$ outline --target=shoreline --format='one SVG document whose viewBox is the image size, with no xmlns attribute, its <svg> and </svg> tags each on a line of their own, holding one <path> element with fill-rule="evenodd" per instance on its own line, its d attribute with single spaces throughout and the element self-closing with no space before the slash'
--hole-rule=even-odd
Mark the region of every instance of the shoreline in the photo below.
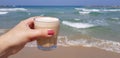
<svg viewBox="0 0 120 58">
<path fill-rule="evenodd" d="M 119 50 L 120 44 L 120 42 L 117 42 L 108 40 L 104 40 L 97 38 L 93 38 L 93 37 L 81 34 L 74 34 L 74 36 L 60 36 L 59 34 L 58 39 L 58 45 L 57 43 L 58 46 L 69 47 L 74 47 L 78 46 L 79 47 L 80 46 L 88 48 L 95 47 L 95 48 L 105 50 L 109 52 L 110 51 L 111 52 L 120 53 L 120 48 Z M 28 43 L 24 46 L 29 47 L 36 47 L 37 45 L 35 41 Z M 9 29 L 0 29 L 0 35 L 1 35 L 7 32 Z M 72 40 L 75 38 L 80 38 L 76 40 Z"/>
<path fill-rule="evenodd" d="M 43 51 L 36 48 L 38 47 L 26 47 L 20 51 L 20 52 L 16 54 L 11 56 L 10 58 L 120 58 L 120 53 L 116 53 L 107 51 L 100 49 L 92 47 L 88 48 L 89 47 L 81 47 L 83 46 L 75 47 L 65 47 L 57 46 L 59 47 L 54 50 L 50 51 Z"/>
<path fill-rule="evenodd" d="M 18 53 L 9 57 L 10 58 L 120 58 L 120 53 L 113 52 L 104 50 L 105 49 L 101 49 L 96 47 L 90 47 L 76 46 L 72 46 L 68 47 L 58 46 L 59 47 L 54 50 L 50 51 L 43 51 L 38 49 L 37 47 L 25 47 Z M 3 34 L 9 30 L 10 29 L 0 29 L 0 35 Z M 73 37 L 80 38 L 78 37 L 86 38 L 90 39 L 90 37 L 84 36 L 80 35 L 82 36 L 75 35 L 77 36 L 71 37 L 69 38 L 75 38 Z M 33 44 L 30 44 L 31 45 L 35 44 L 34 43 L 33 41 Z"/>
</svg>

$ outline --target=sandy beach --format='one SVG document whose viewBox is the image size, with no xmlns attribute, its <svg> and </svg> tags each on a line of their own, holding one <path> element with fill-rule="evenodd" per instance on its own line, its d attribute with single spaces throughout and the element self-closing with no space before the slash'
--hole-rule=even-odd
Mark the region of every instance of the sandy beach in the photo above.
<svg viewBox="0 0 120 58">
<path fill-rule="evenodd" d="M 76 46 L 72 46 L 68 47 L 58 46 L 55 50 L 49 51 L 44 51 L 40 50 L 36 47 L 27 47 L 28 46 L 24 47 L 21 51 L 16 54 L 9 57 L 10 58 L 120 58 L 120 53 L 119 53 L 108 51 L 101 49 L 93 47 L 88 47 Z M 1 29 L 0 35 L 1 34 L 5 33 L 7 29 Z M 32 45 L 34 46 L 34 44 Z"/>
<path fill-rule="evenodd" d="M 35 47 L 26 47 L 18 53 L 17 54 L 10 57 L 8 58 L 120 58 L 120 54 L 118 53 L 110 52 L 96 48 L 81 47 L 80 46 L 78 47 L 79 46 L 73 47 L 60 47 L 60 45 L 57 49 L 50 51 L 44 51 L 40 50 Z"/>
</svg>

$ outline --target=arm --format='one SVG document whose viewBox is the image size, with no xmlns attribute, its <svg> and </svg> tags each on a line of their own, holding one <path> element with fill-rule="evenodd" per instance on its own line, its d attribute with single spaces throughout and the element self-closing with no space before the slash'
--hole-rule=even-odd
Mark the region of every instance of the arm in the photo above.
<svg viewBox="0 0 120 58">
<path fill-rule="evenodd" d="M 36 17 L 31 17 L 33 18 L 30 18 L 26 20 L 21 21 L 19 24 L 18 24 L 12 29 L 5 34 L 1 36 L 0 37 L 0 58 L 6 58 L 10 55 L 12 55 L 16 53 L 22 49 L 26 43 L 27 43 L 36 39 L 36 37 L 44 37 L 42 36 L 47 37 L 51 37 L 52 35 L 47 34 L 50 32 L 46 29 L 42 30 L 43 29 L 35 29 L 33 28 L 34 26 L 34 22 L 33 24 L 34 20 L 32 19 Z"/>
</svg>

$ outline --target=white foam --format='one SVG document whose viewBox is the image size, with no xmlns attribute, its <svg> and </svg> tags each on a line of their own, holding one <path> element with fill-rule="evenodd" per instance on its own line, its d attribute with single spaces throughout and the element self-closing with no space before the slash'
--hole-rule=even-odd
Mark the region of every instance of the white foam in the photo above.
<svg viewBox="0 0 120 58">
<path fill-rule="evenodd" d="M 120 11 L 120 9 L 105 9 L 102 11 L 113 12 Z"/>
<path fill-rule="evenodd" d="M 9 13 L 7 12 L 0 12 L 0 15 L 3 15 Z"/>
<path fill-rule="evenodd" d="M 89 14 L 91 12 L 85 11 L 79 11 L 79 13 L 85 15 L 85 14 Z"/>
<path fill-rule="evenodd" d="M 80 8 L 74 8 L 77 10 L 87 12 L 100 12 L 100 10 L 98 9 L 92 9 Z"/>
<path fill-rule="evenodd" d="M 86 8 L 75 8 L 75 10 L 81 10 Z"/>
<path fill-rule="evenodd" d="M 78 21 L 82 19 L 75 18 L 74 20 Z"/>
<path fill-rule="evenodd" d="M 67 37 L 63 38 L 59 37 L 58 41 L 58 45 L 67 47 L 72 46 L 79 46 L 90 47 L 94 47 L 106 50 L 106 51 L 110 51 L 118 53 L 120 53 L 120 43 L 118 42 L 105 40 L 97 39 L 94 38 L 90 39 L 84 39 L 80 38 L 82 39 L 72 40 L 68 40 L 68 38 Z M 62 35 L 62 37 L 63 37 L 63 36 Z"/>
<path fill-rule="evenodd" d="M 65 21 L 61 22 L 65 25 L 76 28 L 85 28 L 94 27 L 96 25 L 85 23 L 77 23 Z"/>
<path fill-rule="evenodd" d="M 93 9 L 81 8 L 74 8 L 78 11 L 82 11 L 87 12 L 113 12 L 120 11 L 120 9 Z"/>
<path fill-rule="evenodd" d="M 46 22 L 50 22 L 59 21 L 59 19 L 58 18 L 50 17 L 39 17 L 34 19 L 36 20 L 34 21 L 39 21 Z"/>
<path fill-rule="evenodd" d="M 93 12 L 100 12 L 100 10 L 96 9 L 85 9 L 82 11 Z"/>
<path fill-rule="evenodd" d="M 27 9 L 23 8 L 0 8 L 0 11 L 27 11 Z"/>
<path fill-rule="evenodd" d="M 77 46 L 90 47 L 94 47 L 108 51 L 119 53 L 120 53 L 120 42 L 111 41 L 107 40 L 103 40 L 94 38 L 87 39 L 83 38 L 75 39 L 77 40 L 73 39 L 75 40 L 71 40 L 66 36 L 59 36 L 58 39 L 57 45 L 59 46 L 68 47 Z M 35 41 L 30 43 L 29 43 L 25 46 L 28 47 L 37 47 L 37 45 Z"/>
<path fill-rule="evenodd" d="M 112 18 L 111 19 L 119 20 L 120 18 L 116 17 Z"/>
</svg>

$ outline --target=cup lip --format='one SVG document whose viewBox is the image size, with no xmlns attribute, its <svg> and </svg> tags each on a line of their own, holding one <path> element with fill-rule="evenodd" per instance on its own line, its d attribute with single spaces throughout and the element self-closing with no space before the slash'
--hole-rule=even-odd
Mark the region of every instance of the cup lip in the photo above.
<svg viewBox="0 0 120 58">
<path fill-rule="evenodd" d="M 59 22 L 59 18 L 53 17 L 46 17 L 42 16 L 44 17 L 41 16 L 39 17 L 35 17 L 33 20 L 36 22 L 45 22 L 50 23 L 55 22 Z M 37 18 L 49 18 L 58 19 L 55 21 L 40 21 L 35 19 Z"/>
</svg>

